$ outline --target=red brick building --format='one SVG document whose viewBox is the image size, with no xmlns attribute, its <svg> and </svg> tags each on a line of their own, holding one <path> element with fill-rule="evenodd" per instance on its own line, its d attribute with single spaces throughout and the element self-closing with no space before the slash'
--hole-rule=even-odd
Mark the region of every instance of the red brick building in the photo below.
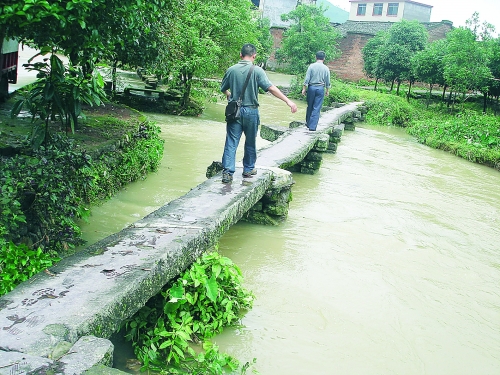
<svg viewBox="0 0 500 375">
<path fill-rule="evenodd" d="M 386 31 L 395 23 L 391 22 L 374 22 L 352 21 L 349 21 L 337 27 L 343 36 L 340 42 L 339 48 L 342 53 L 340 57 L 335 60 L 328 63 L 329 68 L 338 78 L 353 81 L 357 81 L 363 78 L 367 78 L 363 71 L 364 61 L 363 63 L 362 50 L 368 40 L 374 36 L 378 31 Z M 445 38 L 446 34 L 453 28 L 452 23 L 448 21 L 440 22 L 421 22 L 427 28 L 429 35 L 429 41 Z"/>
</svg>

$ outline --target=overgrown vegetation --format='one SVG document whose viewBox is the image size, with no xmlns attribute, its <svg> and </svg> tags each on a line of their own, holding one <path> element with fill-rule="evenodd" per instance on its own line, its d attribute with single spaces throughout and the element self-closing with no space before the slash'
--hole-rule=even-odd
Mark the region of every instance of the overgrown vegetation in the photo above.
<svg viewBox="0 0 500 375">
<path fill-rule="evenodd" d="M 331 25 L 329 20 L 324 14 L 325 9 L 321 6 L 299 5 L 295 9 L 288 13 L 281 16 L 283 21 L 289 21 L 292 25 L 283 33 L 283 39 L 279 48 L 276 52 L 276 57 L 280 62 L 285 64 L 285 72 L 292 74 L 305 74 L 309 64 L 316 61 L 315 56 L 316 52 L 321 50 L 325 51 L 327 61 L 331 61 L 341 54 L 337 46 L 341 36 L 339 32 Z"/>
<path fill-rule="evenodd" d="M 8 157 L 1 157 L 2 167 L 0 171 L 0 241 L 3 259 L 20 259 L 13 267 L 5 262 L 0 264 L 0 272 L 4 279 L 16 283 L 41 270 L 36 264 L 42 266 L 56 254 L 61 257 L 69 254 L 74 247 L 83 243 L 80 228 L 76 222 L 89 216 L 89 206 L 114 194 L 126 184 L 144 177 L 148 172 L 157 170 L 163 154 L 163 141 L 159 137 L 159 128 L 152 123 L 144 122 L 133 126 L 134 130 L 126 133 L 123 140 L 116 140 L 106 149 L 91 154 L 78 145 L 76 141 L 62 134 L 54 133 L 50 135 L 51 143 L 32 149 L 28 143 L 21 153 Z M 106 129 L 112 134 L 118 134 L 111 128 L 132 129 L 130 123 L 114 118 L 104 119 L 93 125 Z M 29 249 L 28 260 L 23 264 L 19 255 Z"/>
<path fill-rule="evenodd" d="M 36 250 L 28 248 L 26 245 L 15 245 L 11 242 L 8 243 L 0 240 L 0 296 L 13 290 L 15 286 L 22 282 L 27 280 L 39 272 L 49 267 L 54 263 L 60 260 L 56 255 L 42 252 L 40 248 Z"/>
<path fill-rule="evenodd" d="M 226 370 L 233 371 L 238 369 L 239 363 L 235 358 L 220 352 L 217 346 L 207 339 L 222 331 L 224 327 L 238 324 L 242 312 L 252 307 L 254 296 L 242 286 L 242 276 L 240 270 L 230 259 L 212 251 L 204 255 L 177 279 L 171 283 L 158 295 L 150 300 L 147 304 L 125 323 L 123 328 L 127 339 L 131 341 L 137 358 L 143 363 L 143 369 L 159 370 L 169 374 L 223 374 Z M 251 363 L 247 363 L 240 368 L 243 374 Z"/>
<path fill-rule="evenodd" d="M 370 39 L 363 49 L 364 69 L 368 76 L 375 79 L 375 90 L 379 81 L 382 80 L 391 85 L 391 92 L 396 82 L 398 94 L 401 83 L 405 82 L 409 85 L 407 94 L 408 100 L 411 95 L 411 87 L 416 82 L 423 82 L 429 84 L 429 97 L 431 96 L 433 87 L 439 85 L 443 87 L 443 101 L 445 89 L 449 89 L 447 104 L 453 111 L 456 103 L 463 104 L 468 98 L 470 93 L 479 92 L 483 94 L 483 112 L 487 112 L 488 102 L 498 101 L 500 93 L 500 38 L 493 38 L 494 27 L 486 22 L 481 24 L 478 13 L 474 13 L 472 17 L 467 22 L 467 27 L 459 27 L 448 32 L 445 39 L 429 42 L 426 29 L 419 23 L 415 21 L 402 21 L 397 23 L 386 32 L 382 32 Z"/>
<path fill-rule="evenodd" d="M 371 124 L 386 126 L 395 126 L 407 128 L 408 133 L 415 136 L 418 141 L 431 147 L 445 150 L 470 161 L 486 165 L 500 170 L 500 118 L 491 111 L 483 115 L 481 102 L 469 101 L 468 105 L 451 113 L 445 104 L 439 99 L 432 100 L 424 99 L 407 99 L 389 92 L 378 92 L 373 90 L 357 89 L 354 85 L 342 83 L 340 87 L 346 85 L 351 87 L 351 91 L 355 92 L 360 100 L 364 101 L 368 109 L 366 121 Z M 337 84 L 333 83 L 332 92 L 334 92 Z"/>
</svg>

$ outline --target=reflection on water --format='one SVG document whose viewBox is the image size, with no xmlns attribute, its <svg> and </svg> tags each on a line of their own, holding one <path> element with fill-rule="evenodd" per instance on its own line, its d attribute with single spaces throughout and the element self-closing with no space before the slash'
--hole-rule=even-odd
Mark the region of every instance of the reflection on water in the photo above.
<svg viewBox="0 0 500 375">
<path fill-rule="evenodd" d="M 320 173 L 313 176 L 296 174 L 288 221 L 276 228 L 244 223 L 235 224 L 221 239 L 220 250 L 242 268 L 247 287 L 258 296 L 254 307 L 243 319 L 243 328 L 228 330 L 214 340 L 224 350 L 244 362 L 257 358 L 257 370 L 263 375 L 288 374 L 500 374 L 500 258 L 498 242 L 500 235 L 500 174 L 496 171 L 420 145 L 399 129 L 366 127 L 344 134 L 337 155 L 326 154 Z M 87 239 L 94 241 L 120 229 L 187 191 L 204 180 L 206 167 L 214 160 L 220 160 L 224 140 L 223 103 L 212 104 L 198 119 L 152 115 L 161 127 L 165 141 L 165 157 L 158 173 L 130 186 L 122 193 L 94 211 L 90 225 L 84 228 Z M 302 103 L 298 114 L 291 115 L 282 101 L 265 96 L 261 122 L 286 125 L 290 121 L 303 119 L 306 106 Z"/>
</svg>

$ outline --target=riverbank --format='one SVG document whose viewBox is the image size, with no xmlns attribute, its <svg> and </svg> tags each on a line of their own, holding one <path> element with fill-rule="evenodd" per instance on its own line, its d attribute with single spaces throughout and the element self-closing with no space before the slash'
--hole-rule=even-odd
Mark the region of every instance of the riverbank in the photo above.
<svg viewBox="0 0 500 375">
<path fill-rule="evenodd" d="M 444 150 L 472 162 L 488 166 L 500 171 L 500 116 L 496 116 L 491 110 L 486 114 L 482 114 L 482 106 L 478 103 L 465 102 L 449 107 L 438 98 L 429 102 L 425 99 L 413 99 L 407 100 L 406 95 L 398 96 L 393 93 L 382 93 L 358 88 L 354 85 L 340 82 L 335 82 L 331 91 L 330 100 L 346 101 L 363 100 L 368 108 L 367 122 L 384 126 L 395 126 L 404 128 L 421 143 L 433 148 Z M 337 94 L 339 99 L 334 99 Z"/>
</svg>

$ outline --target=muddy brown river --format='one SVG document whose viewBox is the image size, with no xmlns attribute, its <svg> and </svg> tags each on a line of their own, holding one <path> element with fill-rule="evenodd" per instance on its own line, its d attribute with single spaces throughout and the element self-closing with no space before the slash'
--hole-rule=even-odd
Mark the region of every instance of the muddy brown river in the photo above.
<svg viewBox="0 0 500 375">
<path fill-rule="evenodd" d="M 500 173 L 419 144 L 403 130 L 362 125 L 353 132 L 345 132 L 336 155 L 326 154 L 320 172 L 313 176 L 296 174 L 288 220 L 276 228 L 238 222 L 220 240 L 220 251 L 241 267 L 246 285 L 256 296 L 255 307 L 244 316 L 241 327 L 227 329 L 214 340 L 222 349 L 244 362 L 257 358 L 255 368 L 261 375 L 342 374 L 379 374 L 494 375 L 500 372 Z M 223 103 L 213 103 L 200 118 L 150 115 L 161 127 L 165 145 L 165 154 L 160 170 L 143 181 L 132 184 L 110 201 L 94 209 L 90 222 L 83 229 L 85 238 L 91 243 L 123 228 L 204 181 L 206 167 L 214 160 L 220 160 L 224 142 Z M 261 99 L 261 123 L 283 125 L 305 117 L 305 104 L 300 102 L 299 112 L 291 115 L 282 101 L 266 96 Z M 270 75 L 274 82 L 284 77 Z M 259 140 L 259 146 L 268 142 Z"/>
</svg>

